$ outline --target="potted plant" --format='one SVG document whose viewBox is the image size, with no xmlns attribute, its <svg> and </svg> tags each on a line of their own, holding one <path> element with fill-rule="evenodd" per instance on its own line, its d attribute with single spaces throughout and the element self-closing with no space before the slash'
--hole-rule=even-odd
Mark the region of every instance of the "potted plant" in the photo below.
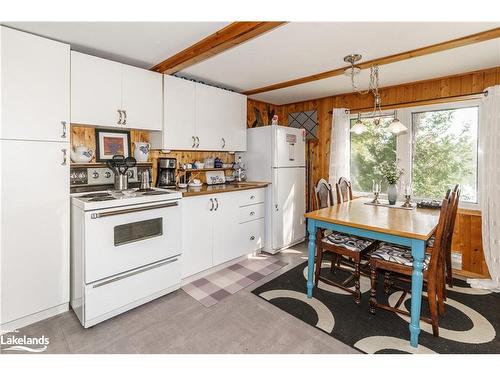
<svg viewBox="0 0 500 375">
<path fill-rule="evenodd" d="M 387 180 L 388 184 L 387 192 L 388 200 L 390 205 L 394 205 L 397 201 L 398 193 L 397 187 L 396 185 L 401 176 L 403 175 L 404 171 L 403 169 L 399 169 L 397 165 L 397 160 L 389 162 L 387 161 L 382 162 L 379 167 L 380 172 L 383 177 Z"/>
</svg>

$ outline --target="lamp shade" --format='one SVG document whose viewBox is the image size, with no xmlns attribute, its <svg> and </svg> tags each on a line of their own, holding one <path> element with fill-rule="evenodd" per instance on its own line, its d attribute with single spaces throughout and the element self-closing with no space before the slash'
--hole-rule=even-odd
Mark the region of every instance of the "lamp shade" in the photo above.
<svg viewBox="0 0 500 375">
<path fill-rule="evenodd" d="M 349 131 L 359 135 L 366 131 L 366 127 L 360 119 L 358 119 L 355 123 Z"/>
<path fill-rule="evenodd" d="M 399 119 L 395 118 L 394 118 L 390 125 L 389 124 L 388 131 L 390 132 L 397 135 L 403 133 L 407 131 L 407 127 L 400 122 Z"/>
</svg>

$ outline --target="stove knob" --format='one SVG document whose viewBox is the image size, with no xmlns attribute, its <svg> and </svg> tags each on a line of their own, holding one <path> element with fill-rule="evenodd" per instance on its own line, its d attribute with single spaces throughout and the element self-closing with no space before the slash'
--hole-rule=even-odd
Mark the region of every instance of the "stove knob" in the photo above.
<svg viewBox="0 0 500 375">
<path fill-rule="evenodd" d="M 92 175 L 93 178 L 96 179 L 99 177 L 99 173 L 95 171 L 94 171 Z"/>
<path fill-rule="evenodd" d="M 105 173 L 105 177 L 108 178 L 112 177 L 111 176 L 111 172 L 107 171 Z"/>
</svg>

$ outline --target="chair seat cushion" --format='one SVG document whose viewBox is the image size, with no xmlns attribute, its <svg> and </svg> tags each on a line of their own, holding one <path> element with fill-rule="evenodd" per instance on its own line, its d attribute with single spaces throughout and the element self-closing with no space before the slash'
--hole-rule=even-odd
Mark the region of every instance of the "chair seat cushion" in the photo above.
<svg viewBox="0 0 500 375">
<path fill-rule="evenodd" d="M 379 247 L 374 251 L 370 255 L 371 258 L 381 259 L 387 261 L 411 267 L 413 266 L 413 259 L 410 248 L 386 243 L 381 243 Z M 430 262 L 431 254 L 426 254 L 424 261 L 424 270 L 427 269 Z"/>
<path fill-rule="evenodd" d="M 364 250 L 368 247 L 374 243 L 375 241 L 355 236 L 345 234 L 337 232 L 334 232 L 325 236 L 321 241 L 325 243 L 345 248 L 349 250 L 359 252 Z"/>
</svg>

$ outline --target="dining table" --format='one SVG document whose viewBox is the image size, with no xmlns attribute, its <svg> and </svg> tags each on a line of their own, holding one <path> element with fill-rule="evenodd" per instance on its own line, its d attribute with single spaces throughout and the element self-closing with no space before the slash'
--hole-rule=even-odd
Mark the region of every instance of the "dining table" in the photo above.
<svg viewBox="0 0 500 375">
<path fill-rule="evenodd" d="M 360 197 L 349 201 L 306 213 L 308 238 L 308 256 L 307 297 L 312 299 L 314 284 L 314 263 L 316 251 L 316 232 L 318 228 L 339 232 L 385 242 L 410 247 L 413 259 L 411 285 L 411 317 L 409 325 L 410 337 L 410 345 L 417 348 L 420 329 L 420 320 L 423 283 L 423 271 L 426 243 L 433 234 L 437 226 L 440 209 L 420 208 L 405 209 L 401 207 L 402 202 L 398 202 L 393 207 L 385 205 L 370 205 L 370 199 Z"/>
</svg>

